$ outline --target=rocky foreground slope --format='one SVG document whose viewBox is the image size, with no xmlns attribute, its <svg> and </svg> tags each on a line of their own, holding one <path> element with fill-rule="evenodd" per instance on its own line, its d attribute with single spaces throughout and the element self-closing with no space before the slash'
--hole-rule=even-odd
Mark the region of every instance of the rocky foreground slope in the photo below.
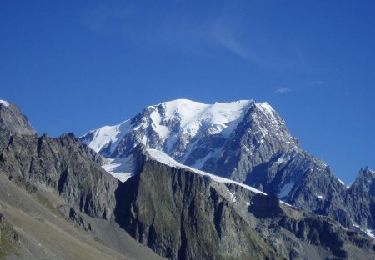
<svg viewBox="0 0 375 260">
<path fill-rule="evenodd" d="M 354 229 L 347 229 L 332 219 L 304 211 L 279 202 L 278 198 L 232 180 L 220 178 L 182 165 L 158 150 L 151 150 L 141 144 L 131 150 L 133 168 L 135 175 L 123 183 L 101 168 L 102 158 L 70 134 L 55 138 L 20 133 L 0 124 L 0 211 L 10 232 L 5 241 L 1 240 L 0 252 L 8 258 L 40 259 L 45 258 L 93 259 L 92 254 L 97 254 L 101 259 L 122 258 L 149 259 L 159 258 L 143 246 L 148 247 L 161 256 L 171 259 L 361 259 L 374 259 L 375 251 L 374 240 Z M 139 244 L 135 243 L 127 234 L 131 235 Z"/>
</svg>

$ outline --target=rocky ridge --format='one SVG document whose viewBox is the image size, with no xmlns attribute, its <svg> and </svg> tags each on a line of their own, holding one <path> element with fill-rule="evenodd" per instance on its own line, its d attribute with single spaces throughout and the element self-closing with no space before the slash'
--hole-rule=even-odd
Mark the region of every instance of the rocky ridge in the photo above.
<svg viewBox="0 0 375 260">
<path fill-rule="evenodd" d="M 32 135 L 36 133 L 34 129 L 33 129 L 26 116 L 23 115 L 17 106 L 13 104 L 3 100 L 0 100 L 0 129 L 7 129 L 10 133 L 15 134 L 15 133 L 19 134 L 23 134 Z"/>
</svg>

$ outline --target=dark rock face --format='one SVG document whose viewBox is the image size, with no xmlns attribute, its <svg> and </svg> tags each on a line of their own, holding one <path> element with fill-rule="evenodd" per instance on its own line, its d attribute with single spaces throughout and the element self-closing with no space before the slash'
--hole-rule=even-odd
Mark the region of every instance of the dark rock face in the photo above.
<svg viewBox="0 0 375 260">
<path fill-rule="evenodd" d="M 210 179 L 201 177 L 196 174 L 187 172 L 181 169 L 173 169 L 154 161 L 147 161 L 142 173 L 123 185 L 128 186 L 137 186 L 137 192 L 129 202 L 129 206 L 119 221 L 128 231 L 142 243 L 147 245 L 161 255 L 171 259 L 263 259 L 267 257 L 274 258 L 277 254 L 272 248 L 260 239 L 259 235 L 251 231 L 249 224 L 234 211 L 230 207 Z"/>
<path fill-rule="evenodd" d="M 75 206 L 90 216 L 112 218 L 111 213 L 116 204 L 114 194 L 119 182 L 99 167 L 100 158 L 89 149 L 80 144 L 72 135 L 64 135 L 56 139 L 45 136 L 39 137 L 35 135 L 16 135 L 9 137 L 8 141 L 2 139 L 1 143 L 8 143 L 7 147 L 3 150 L 0 156 L 0 171 L 8 175 L 8 178 L 24 184 L 29 184 L 36 187 L 40 186 L 49 188 L 54 190 L 70 204 Z"/>
<path fill-rule="evenodd" d="M 204 171 L 211 172 L 224 177 L 230 178 L 237 181 L 250 183 L 252 178 L 252 174 L 256 169 L 269 162 L 276 159 L 279 156 L 288 152 L 299 151 L 297 140 L 292 137 L 288 131 L 284 122 L 276 112 L 272 110 L 268 110 L 268 105 L 253 103 L 246 112 L 244 117 L 230 137 L 226 142 L 219 157 L 211 160 L 201 167 Z"/>
<path fill-rule="evenodd" d="M 344 201 L 348 206 L 351 210 L 351 217 L 354 221 L 354 222 L 360 226 L 368 227 L 375 230 L 375 174 L 371 169 L 365 168 L 366 169 L 361 169 L 358 176 L 354 182 L 347 190 Z"/>
<path fill-rule="evenodd" d="M 322 259 L 326 257 L 332 257 L 340 259 L 350 258 L 367 259 L 367 254 L 374 254 L 374 243 L 363 235 L 353 232 L 346 231 L 335 222 L 327 218 L 305 213 L 289 206 L 281 206 L 277 197 L 260 194 L 255 194 L 235 184 L 223 184 L 214 182 L 210 178 L 182 169 L 173 168 L 152 160 L 147 159 L 142 172 L 122 185 L 122 189 L 128 190 L 132 188 L 135 193 L 122 205 L 118 204 L 123 210 L 117 212 L 117 221 L 133 236 L 140 242 L 150 247 L 157 253 L 170 259 L 266 259 Z M 355 256 L 347 249 L 355 247 Z"/>
<path fill-rule="evenodd" d="M 249 206 L 248 211 L 250 212 L 257 218 L 269 218 L 278 217 L 281 215 L 282 211 L 279 205 L 279 201 L 277 197 L 271 195 L 267 196 L 262 195 L 258 195 L 253 197 L 252 204 Z"/>
<path fill-rule="evenodd" d="M 345 236 L 342 231 L 327 221 L 321 219 L 314 217 L 316 218 L 306 218 L 302 220 L 298 220 L 292 219 L 282 218 L 279 223 L 280 226 L 285 228 L 290 231 L 297 236 L 297 237 L 314 245 L 320 245 L 324 247 L 329 248 L 334 256 L 340 258 L 347 258 L 349 253 L 345 251 L 343 247 L 344 243 L 344 239 L 348 239 L 345 233 Z"/>
</svg>

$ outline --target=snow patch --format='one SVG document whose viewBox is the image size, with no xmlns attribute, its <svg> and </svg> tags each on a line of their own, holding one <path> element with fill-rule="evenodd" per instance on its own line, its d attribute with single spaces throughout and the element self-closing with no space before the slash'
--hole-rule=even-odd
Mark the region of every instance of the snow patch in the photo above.
<svg viewBox="0 0 375 260">
<path fill-rule="evenodd" d="M 270 106 L 270 104 L 266 102 L 262 103 L 260 103 L 257 105 L 258 107 L 259 108 L 265 113 L 272 117 L 274 117 L 275 113 L 274 109 Z"/>
<path fill-rule="evenodd" d="M 368 229 L 367 229 L 365 233 L 370 237 L 373 238 L 375 238 L 375 235 L 374 230 Z"/>
<path fill-rule="evenodd" d="M 285 159 L 280 157 L 279 159 L 278 157 L 277 164 L 281 164 L 286 162 L 286 160 Z"/>
<path fill-rule="evenodd" d="M 295 207 L 288 203 L 281 200 L 279 200 L 280 203 L 289 207 L 295 208 Z"/>
<path fill-rule="evenodd" d="M 4 100 L 1 100 L 0 98 L 0 104 L 6 107 L 9 107 L 10 104 L 8 104 L 10 103 Z"/>
<path fill-rule="evenodd" d="M 128 179 L 134 175 L 134 161 L 132 156 L 130 155 L 129 157 L 125 158 L 117 158 L 113 159 L 105 158 L 104 164 L 103 164 L 102 168 L 116 178 L 123 182 L 127 181 Z"/>
<path fill-rule="evenodd" d="M 234 193 L 229 192 L 231 199 L 231 200 L 234 204 L 237 200 L 236 197 Z"/>
<path fill-rule="evenodd" d="M 358 223 L 353 223 L 353 227 L 358 229 L 365 233 L 366 234 L 370 237 L 375 239 L 375 230 L 367 229 L 362 229 Z"/>
<path fill-rule="evenodd" d="M 150 114 L 150 118 L 151 118 L 153 122 L 152 126 L 154 129 L 154 130 L 158 135 L 163 140 L 167 138 L 169 134 L 169 128 L 161 124 L 163 122 L 161 122 L 162 120 L 159 113 L 156 111 L 155 111 Z"/>
<path fill-rule="evenodd" d="M 130 128 L 130 124 L 129 120 L 126 121 L 118 125 L 112 126 L 107 126 L 94 130 L 90 132 L 89 133 L 93 135 L 93 137 L 92 141 L 88 143 L 88 146 L 96 152 L 100 152 L 103 148 L 105 148 L 109 145 L 111 145 L 111 152 L 114 150 L 117 144 L 122 138 L 125 134 L 129 132 Z"/>
<path fill-rule="evenodd" d="M 127 180 L 133 176 L 135 175 L 131 173 L 118 173 L 112 172 L 111 175 L 115 178 L 119 180 L 119 181 L 123 183 L 127 181 Z"/>
</svg>

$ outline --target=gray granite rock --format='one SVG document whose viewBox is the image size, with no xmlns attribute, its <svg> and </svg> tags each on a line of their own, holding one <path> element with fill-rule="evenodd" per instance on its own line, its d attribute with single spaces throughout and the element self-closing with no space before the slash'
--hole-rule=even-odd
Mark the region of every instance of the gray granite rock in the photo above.
<svg viewBox="0 0 375 260">
<path fill-rule="evenodd" d="M 19 109 L 15 104 L 8 103 L 4 103 L 0 102 L 0 129 L 6 129 L 11 132 L 9 133 L 16 134 L 23 134 L 32 135 L 36 133 L 34 129 L 33 129 L 26 116 L 23 115 Z"/>
</svg>

